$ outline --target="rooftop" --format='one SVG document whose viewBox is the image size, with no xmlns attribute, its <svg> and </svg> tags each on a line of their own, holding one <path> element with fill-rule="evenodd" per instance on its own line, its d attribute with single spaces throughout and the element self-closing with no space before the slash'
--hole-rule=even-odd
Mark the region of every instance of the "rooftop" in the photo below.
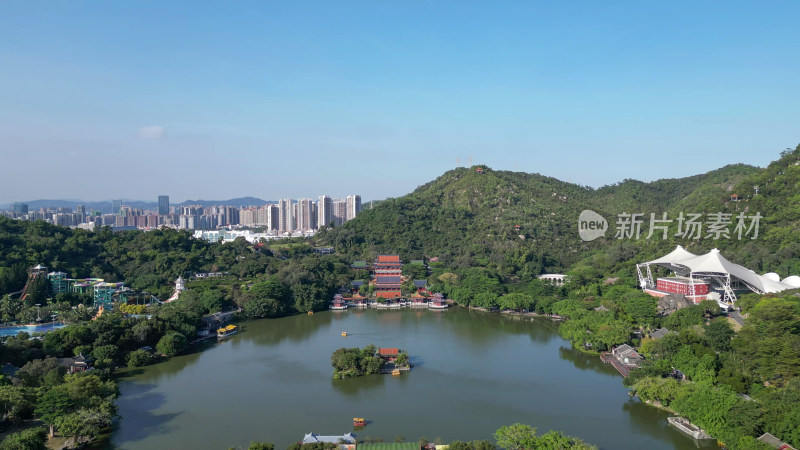
<svg viewBox="0 0 800 450">
<path fill-rule="evenodd" d="M 784 449 L 793 449 L 793 448 L 775 436 L 769 433 L 765 433 L 759 437 L 758 440 L 767 444 L 775 448 Z"/>
<path fill-rule="evenodd" d="M 659 277 L 658 280 L 662 280 L 679 282 L 686 283 L 694 282 L 694 284 L 708 284 L 708 282 L 704 280 L 696 278 L 692 278 L 680 276 L 672 276 L 668 277 Z"/>
<path fill-rule="evenodd" d="M 614 355 L 620 358 L 629 358 L 633 359 L 642 357 L 632 347 L 627 344 L 622 345 L 617 347 L 613 350 Z"/>
<path fill-rule="evenodd" d="M 376 278 L 376 282 L 379 283 L 402 283 L 402 277 L 398 276 L 387 276 L 377 275 Z"/>
<path fill-rule="evenodd" d="M 320 435 L 313 433 L 309 433 L 304 436 L 302 443 L 305 444 L 311 444 L 319 442 L 327 442 L 331 443 L 338 444 L 340 440 L 350 444 L 356 443 L 356 434 L 351 433 L 347 433 L 343 435 L 333 436 L 326 436 Z"/>
<path fill-rule="evenodd" d="M 663 327 L 651 333 L 650 332 L 650 337 L 654 339 L 659 339 L 665 337 L 666 335 L 673 334 L 678 334 L 675 332 L 667 329 Z"/>
</svg>

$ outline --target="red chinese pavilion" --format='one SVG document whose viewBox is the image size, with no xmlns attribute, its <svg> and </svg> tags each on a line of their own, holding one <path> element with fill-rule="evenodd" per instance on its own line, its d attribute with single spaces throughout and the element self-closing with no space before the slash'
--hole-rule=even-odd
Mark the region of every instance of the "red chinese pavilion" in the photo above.
<svg viewBox="0 0 800 450">
<path fill-rule="evenodd" d="M 402 279 L 402 269 L 403 265 L 400 259 L 399 255 L 379 255 L 373 266 L 375 286 L 375 293 L 376 297 L 388 299 L 397 298 L 401 296 Z"/>
</svg>

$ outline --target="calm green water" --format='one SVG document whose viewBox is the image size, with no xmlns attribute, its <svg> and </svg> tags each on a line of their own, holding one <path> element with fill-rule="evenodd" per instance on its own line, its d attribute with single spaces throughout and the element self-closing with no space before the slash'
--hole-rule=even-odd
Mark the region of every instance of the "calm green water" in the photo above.
<svg viewBox="0 0 800 450">
<path fill-rule="evenodd" d="M 491 439 L 492 433 L 502 425 L 520 422 L 535 426 L 542 432 L 555 428 L 607 449 L 696 449 L 694 442 L 666 425 L 666 413 L 629 398 L 617 372 L 594 357 L 574 351 L 557 334 L 555 324 L 543 319 L 534 320 L 458 309 L 443 311 L 414 310 L 329 312 L 243 323 L 241 334 L 193 353 L 129 374 L 121 383 L 120 413 L 124 418 L 111 436 L 110 447 L 124 449 L 221 449 L 246 445 L 253 440 L 273 441 L 279 449 L 303 438 L 304 433 L 339 434 L 352 431 L 352 417 L 367 417 L 369 425 L 357 434 L 392 441 L 397 437 L 451 440 Z M 370 345 L 398 347 L 408 351 L 415 366 L 411 373 L 398 377 L 379 375 L 346 380 L 331 380 L 330 354 L 339 348 Z"/>
</svg>

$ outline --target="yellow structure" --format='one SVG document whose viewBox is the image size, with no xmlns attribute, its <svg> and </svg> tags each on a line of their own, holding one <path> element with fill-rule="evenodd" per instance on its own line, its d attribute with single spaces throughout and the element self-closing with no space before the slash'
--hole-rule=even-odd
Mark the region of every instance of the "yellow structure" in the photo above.
<svg viewBox="0 0 800 450">
<path fill-rule="evenodd" d="M 238 331 L 238 327 L 234 325 L 228 325 L 225 327 L 221 328 L 217 330 L 217 334 L 218 338 L 223 338 L 236 334 Z"/>
</svg>

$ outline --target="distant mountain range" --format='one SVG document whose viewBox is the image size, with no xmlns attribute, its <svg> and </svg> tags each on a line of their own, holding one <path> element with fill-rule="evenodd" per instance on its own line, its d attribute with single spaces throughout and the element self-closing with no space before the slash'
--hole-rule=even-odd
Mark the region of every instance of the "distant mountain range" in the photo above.
<svg viewBox="0 0 800 450">
<path fill-rule="evenodd" d="M 86 201 L 71 199 L 39 199 L 41 200 L 26 201 L 20 202 L 28 205 L 29 210 L 37 210 L 43 207 L 48 208 L 70 208 L 74 211 L 78 205 L 85 205 L 87 212 L 91 210 L 98 211 L 105 213 L 112 213 L 112 200 L 100 201 Z M 277 203 L 277 201 L 265 200 L 253 197 L 242 197 L 226 200 L 189 200 L 179 203 L 171 203 L 171 206 L 201 205 L 205 207 L 217 205 L 242 207 L 240 206 L 261 206 L 271 203 Z M 156 210 L 158 206 L 158 202 L 151 202 L 135 200 L 122 200 L 122 204 L 133 208 L 142 209 Z M 0 209 L 11 209 L 11 204 L 0 205 Z"/>
</svg>

